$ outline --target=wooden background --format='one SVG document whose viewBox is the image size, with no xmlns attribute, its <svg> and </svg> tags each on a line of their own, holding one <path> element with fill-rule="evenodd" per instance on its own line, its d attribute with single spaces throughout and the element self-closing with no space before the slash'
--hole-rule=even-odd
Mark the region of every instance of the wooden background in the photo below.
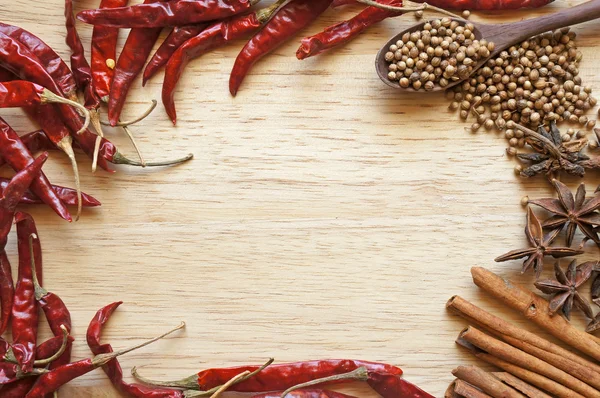
<svg viewBox="0 0 600 398">
<path fill-rule="evenodd" d="M 116 174 L 91 173 L 89 159 L 79 155 L 83 188 L 104 203 L 101 208 L 85 211 L 81 220 L 69 226 L 44 207 L 29 207 L 36 218 L 44 251 L 44 286 L 60 295 L 71 309 L 76 343 L 74 358 L 88 357 L 84 333 L 96 309 L 117 299 L 125 302 L 106 329 L 105 340 L 118 348 L 135 344 L 185 320 L 186 331 L 121 359 L 126 373 L 136 364 L 146 376 L 169 379 L 187 376 L 205 367 L 264 362 L 271 355 L 280 361 L 343 357 L 385 361 L 402 366 L 407 379 L 440 397 L 451 379 L 450 369 L 472 360 L 453 343 L 465 322 L 445 312 L 445 302 L 451 295 L 459 294 L 522 324 L 522 318 L 499 308 L 472 285 L 469 270 L 473 265 L 484 265 L 532 289 L 532 275 L 519 276 L 520 261 L 494 264 L 493 257 L 526 244 L 521 196 L 540 197 L 552 194 L 544 179 L 522 181 L 512 173 L 516 162 L 505 155 L 506 140 L 496 133 L 467 133 L 457 114 L 449 113 L 444 95 L 401 95 L 381 83 L 375 74 L 373 60 L 378 48 L 391 36 L 415 21 L 410 15 L 381 23 L 344 48 L 300 62 L 294 56 L 300 38 L 357 13 L 359 6 L 327 11 L 320 20 L 256 65 L 235 99 L 227 90 L 230 67 L 243 42 L 236 43 L 191 62 L 177 90 L 178 126 L 173 128 L 160 104 L 153 114 L 133 129 L 147 159 L 175 158 L 192 151 L 196 159 L 178 167 L 150 170 L 118 167 Z M 32 30 L 67 59 L 62 0 L 0 2 L 0 20 Z M 598 44 L 600 24 L 588 23 L 575 28 L 584 57 L 580 68 L 584 83 L 600 91 Z M 60 397 L 117 397 L 100 369 L 63 387 Z M 151 98 L 160 99 L 162 72 L 143 89 L 138 79 L 123 117 L 127 120 L 145 110 Z M 542 10 L 473 15 L 472 20 L 511 21 L 559 11 L 579 3 L 559 0 Z M 44 170 L 55 184 L 73 185 L 68 161 L 56 152 Z M 22 134 L 34 127 L 20 111 L 0 110 L 0 114 Z M 108 134 L 128 155 L 134 156 L 130 143 L 116 130 Z M 9 258 L 17 265 L 14 231 L 8 243 Z M 590 172 L 586 180 L 589 193 L 595 189 L 599 175 Z M 89 51 L 90 28 L 80 24 L 84 44 Z M 77 10 L 98 6 L 98 1 L 76 1 Z M 345 388 L 364 398 L 374 396 L 365 388 Z M 587 257 L 597 256 L 596 249 L 589 247 Z M 578 313 L 574 322 L 584 325 Z M 41 339 L 49 334 L 44 326 Z"/>
</svg>

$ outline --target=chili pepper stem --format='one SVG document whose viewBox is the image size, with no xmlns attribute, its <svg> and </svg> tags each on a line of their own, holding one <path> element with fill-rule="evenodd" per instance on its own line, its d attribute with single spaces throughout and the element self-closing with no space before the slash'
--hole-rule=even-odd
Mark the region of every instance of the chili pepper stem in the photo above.
<svg viewBox="0 0 600 398">
<path fill-rule="evenodd" d="M 430 10 L 434 11 L 459 19 L 463 19 L 462 17 L 446 10 L 431 5 L 425 2 L 422 3 L 418 6 L 406 7 L 402 7 L 392 6 L 384 4 L 379 3 L 373 0 L 355 0 L 358 2 L 370 6 L 394 12 L 404 12 L 402 13 Z"/>
<path fill-rule="evenodd" d="M 140 160 L 140 163 L 141 167 L 146 167 L 146 162 L 141 152 L 133 135 L 127 126 L 122 127 L 126 134 L 129 138 Z"/>
<path fill-rule="evenodd" d="M 64 325 L 61 325 L 60 328 L 63 333 L 63 339 L 60 348 L 51 356 L 47 358 L 43 359 L 35 360 L 34 362 L 34 366 L 42 367 L 47 365 L 55 361 L 62 356 L 66 349 L 68 345 L 68 341 L 69 333 L 67 329 Z"/>
<path fill-rule="evenodd" d="M 282 393 L 281 398 L 285 398 L 287 394 L 298 389 L 309 387 L 314 385 L 339 381 L 345 380 L 349 380 L 368 381 L 368 372 L 366 367 L 362 366 L 352 371 L 347 373 L 341 374 L 336 375 L 313 380 L 305 383 L 299 384 L 290 388 L 286 390 Z"/>
<path fill-rule="evenodd" d="M 61 103 L 66 104 L 72 106 L 78 110 L 85 118 L 83 125 L 77 133 L 79 134 L 86 130 L 90 123 L 90 112 L 82 105 L 77 102 L 62 97 L 55 94 L 48 89 L 44 89 L 44 90 L 41 96 L 42 104 L 47 103 Z"/>
<path fill-rule="evenodd" d="M 270 6 L 261 9 L 256 11 L 256 17 L 258 21 L 262 24 L 268 21 L 276 10 L 286 2 L 288 0 L 278 0 Z"/>
<path fill-rule="evenodd" d="M 39 240 L 37 234 L 33 233 L 29 235 L 29 250 L 31 259 L 32 275 L 32 280 L 34 287 L 34 296 L 37 301 L 41 300 L 44 296 L 48 294 L 48 291 L 41 286 L 38 279 L 33 248 L 33 240 Z"/>
<path fill-rule="evenodd" d="M 185 322 L 181 322 L 181 324 L 167 332 L 163 334 L 140 344 L 124 349 L 120 350 L 110 353 L 103 354 L 99 354 L 92 358 L 92 363 L 95 367 L 99 367 L 103 366 L 109 362 L 113 359 L 117 357 L 146 346 L 171 334 L 185 327 Z"/>
<path fill-rule="evenodd" d="M 194 374 L 190 376 L 180 380 L 170 381 L 160 381 L 152 380 L 142 376 L 138 372 L 137 367 L 133 367 L 131 370 L 131 373 L 135 379 L 145 384 L 158 387 L 169 387 L 173 388 L 194 389 L 198 389 L 198 375 Z"/>
<path fill-rule="evenodd" d="M 174 165 L 182 163 L 187 161 L 193 158 L 193 154 L 191 153 L 184 157 L 179 159 L 163 161 L 155 162 L 149 162 L 143 163 L 132 160 L 124 156 L 118 152 L 116 152 L 113 157 L 112 164 L 124 164 L 133 166 L 150 167 L 156 167 Z"/>
<path fill-rule="evenodd" d="M 97 165 L 101 140 L 104 136 L 104 135 L 100 121 L 99 112 L 96 108 L 89 111 L 92 124 L 97 133 L 98 137 L 96 137 L 92 161 L 92 172 L 95 172 L 97 168 Z"/>
<path fill-rule="evenodd" d="M 251 373 L 250 371 L 245 371 L 235 376 L 216 390 L 210 397 L 211 398 L 217 398 L 230 387 L 238 382 L 243 378 Z"/>
<path fill-rule="evenodd" d="M 136 118 L 130 121 L 120 121 L 119 119 L 119 122 L 115 124 L 115 126 L 124 127 L 134 124 L 135 124 L 141 121 L 150 115 L 156 107 L 158 102 L 154 99 L 150 101 L 152 102 L 150 106 L 146 111 Z M 110 126 L 112 125 L 108 122 L 102 121 L 100 123 L 105 126 Z"/>
<path fill-rule="evenodd" d="M 77 162 L 75 156 L 72 145 L 72 136 L 67 136 L 57 143 L 57 147 L 63 151 L 68 157 L 70 159 L 75 180 L 75 186 L 77 194 L 77 211 L 75 221 L 79 220 L 82 210 L 82 197 L 80 179 Z"/>
</svg>

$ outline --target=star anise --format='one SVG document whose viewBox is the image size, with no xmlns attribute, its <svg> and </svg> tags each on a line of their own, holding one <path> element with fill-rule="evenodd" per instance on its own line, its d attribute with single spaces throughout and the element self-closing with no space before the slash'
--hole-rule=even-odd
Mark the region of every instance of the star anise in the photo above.
<svg viewBox="0 0 600 398">
<path fill-rule="evenodd" d="M 551 229 L 558 228 L 560 231 L 567 224 L 567 245 L 571 246 L 575 232 L 578 226 L 586 237 L 592 240 L 598 245 L 600 245 L 600 239 L 597 232 L 593 229 L 595 225 L 600 225 L 600 213 L 596 212 L 600 205 L 600 193 L 589 199 L 586 199 L 586 193 L 585 184 L 580 184 L 574 197 L 570 190 L 562 183 L 555 179 L 551 181 L 558 194 L 558 199 L 549 198 L 534 200 L 530 200 L 529 203 L 542 207 L 555 215 L 546 220 L 542 223 L 542 227 Z"/>
<path fill-rule="evenodd" d="M 594 331 L 600 330 L 600 312 L 598 312 L 598 313 L 594 319 L 592 319 L 586 328 L 586 332 L 591 333 L 596 332 Z"/>
<path fill-rule="evenodd" d="M 582 254 L 583 250 L 572 249 L 568 247 L 551 247 L 552 243 L 560 231 L 556 229 L 544 234 L 540 221 L 532 210 L 528 207 L 527 212 L 527 223 L 525 229 L 525 233 L 531 246 L 530 248 L 513 250 L 495 259 L 496 262 L 500 262 L 527 257 L 523 264 L 522 273 L 523 273 L 533 266 L 537 280 L 541 274 L 543 267 L 543 260 L 545 256 L 551 256 L 555 258 L 560 258 L 569 256 Z"/>
<path fill-rule="evenodd" d="M 549 310 L 551 315 L 555 315 L 561 309 L 564 316 L 569 320 L 572 307 L 574 305 L 582 311 L 591 320 L 594 316 L 590 303 L 576 290 L 582 285 L 591 277 L 593 268 L 596 262 L 587 262 L 577 266 L 574 259 L 569 265 L 566 275 L 560 266 L 557 261 L 554 267 L 556 280 L 540 280 L 535 282 L 535 286 L 544 293 L 552 295 L 549 305 Z"/>
<path fill-rule="evenodd" d="M 591 288 L 591 293 L 592 301 L 599 306 L 600 306 L 600 274 L 597 274 L 594 280 L 593 281 Z M 600 268 L 597 270 L 600 271 Z"/>
<path fill-rule="evenodd" d="M 560 132 L 553 120 L 550 124 L 549 132 L 544 127 L 540 126 L 537 133 L 523 126 L 516 124 L 513 126 L 524 133 L 526 141 L 536 153 L 517 154 L 518 159 L 531 164 L 520 173 L 522 177 L 531 177 L 543 173 L 550 179 L 554 178 L 558 172 L 563 171 L 581 177 L 585 174 L 585 169 L 599 167 L 592 164 L 582 163 L 591 159 L 581 152 L 587 144 L 587 140 L 583 139 L 575 140 L 563 143 Z"/>
</svg>

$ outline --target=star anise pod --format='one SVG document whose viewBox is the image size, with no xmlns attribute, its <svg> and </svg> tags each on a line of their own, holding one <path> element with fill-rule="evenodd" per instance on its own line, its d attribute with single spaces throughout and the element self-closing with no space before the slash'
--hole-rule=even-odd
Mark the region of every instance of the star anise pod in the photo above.
<svg viewBox="0 0 600 398">
<path fill-rule="evenodd" d="M 586 332 L 591 333 L 596 332 L 594 331 L 600 330 L 600 312 L 598 312 L 598 313 L 594 319 L 592 319 L 586 328 Z"/>
<path fill-rule="evenodd" d="M 592 240 L 598 245 L 600 245 L 600 239 L 597 232 L 593 229 L 595 225 L 600 225 L 600 213 L 596 212 L 600 205 L 600 193 L 591 198 L 586 200 L 586 193 L 585 184 L 580 184 L 574 197 L 566 185 L 555 179 L 551 181 L 558 194 L 558 199 L 549 198 L 533 200 L 530 200 L 529 203 L 539 206 L 555 214 L 542 223 L 542 227 L 552 229 L 557 228 L 561 231 L 566 224 L 567 226 L 567 245 L 571 246 L 575 232 L 578 226 L 586 237 Z"/>
<path fill-rule="evenodd" d="M 564 316 L 569 320 L 572 307 L 574 305 L 582 311 L 591 320 L 594 316 L 593 311 L 588 301 L 576 290 L 587 281 L 591 276 L 593 268 L 596 262 L 587 262 L 577 266 L 574 259 L 569 265 L 567 272 L 565 273 L 557 262 L 554 267 L 556 280 L 540 280 L 535 282 L 535 286 L 544 293 L 552 295 L 549 305 L 549 310 L 551 315 L 555 315 L 561 309 Z"/>
<path fill-rule="evenodd" d="M 525 249 L 519 249 L 511 251 L 495 259 L 496 262 L 500 262 L 527 257 L 523 264 L 522 273 L 523 273 L 533 266 L 537 280 L 541 274 L 543 267 L 543 260 L 545 256 L 551 256 L 555 258 L 560 258 L 569 256 L 582 254 L 583 250 L 572 249 L 568 247 L 551 247 L 552 243 L 560 231 L 556 229 L 544 234 L 541 223 L 531 208 L 527 208 L 527 223 L 525 229 L 525 234 L 532 247 Z"/>
<path fill-rule="evenodd" d="M 525 135 L 526 141 L 536 153 L 521 154 L 517 154 L 518 159 L 531 164 L 519 174 L 523 177 L 531 177 L 543 173 L 550 179 L 554 178 L 558 172 L 563 171 L 581 177 L 585 174 L 585 169 L 599 167 L 592 164 L 587 165 L 582 162 L 587 161 L 591 158 L 581 153 L 587 144 L 587 140 L 583 139 L 575 140 L 563 143 L 560 132 L 553 120 L 550 124 L 549 132 L 547 132 L 543 126 L 540 126 L 537 133 L 523 126 L 515 124 L 515 128 L 522 131 Z"/>
<path fill-rule="evenodd" d="M 599 275 L 598 273 L 593 281 L 591 288 L 591 293 L 592 301 L 599 306 L 600 306 L 600 274 Z"/>
</svg>

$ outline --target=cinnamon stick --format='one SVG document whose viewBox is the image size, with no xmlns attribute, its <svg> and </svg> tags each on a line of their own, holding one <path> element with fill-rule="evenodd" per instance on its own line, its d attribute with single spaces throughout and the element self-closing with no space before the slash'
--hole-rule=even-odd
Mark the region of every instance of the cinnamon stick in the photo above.
<svg viewBox="0 0 600 398">
<path fill-rule="evenodd" d="M 521 328 L 490 313 L 459 296 L 452 296 L 445 306 L 450 310 L 464 318 L 470 323 L 478 325 L 501 337 L 511 344 L 533 355 L 538 356 L 535 352 L 530 352 L 526 347 L 532 346 L 579 364 L 587 369 L 596 373 L 600 374 L 600 366 L 533 333 Z M 512 343 L 515 339 L 528 344 L 526 345 L 518 346 Z M 504 338 L 514 338 L 510 342 Z"/>
<path fill-rule="evenodd" d="M 540 349 L 517 338 L 506 336 L 501 336 L 505 341 L 513 346 L 522 350 L 541 360 L 546 362 L 580 380 L 597 389 L 600 389 L 600 374 L 589 368 L 562 356 Z"/>
<path fill-rule="evenodd" d="M 524 394 L 529 398 L 553 398 L 538 389 L 518 378 L 511 374 L 507 372 L 492 372 L 493 375 L 505 383 Z"/>
<path fill-rule="evenodd" d="M 462 397 L 467 398 L 493 398 L 487 394 L 476 388 L 470 384 L 462 380 L 458 379 L 454 383 L 454 389 L 455 393 Z"/>
<path fill-rule="evenodd" d="M 554 366 L 512 346 L 484 333 L 473 327 L 470 326 L 460 333 L 459 338 L 464 340 L 470 343 L 476 347 L 498 358 L 552 379 L 565 386 L 589 398 L 600 398 L 600 392 L 582 381 L 559 369 Z"/>
<path fill-rule="evenodd" d="M 459 398 L 459 395 L 455 392 L 454 387 L 455 389 L 455 384 L 458 379 L 455 379 L 448 387 L 446 391 L 445 390 L 444 398 Z"/>
<path fill-rule="evenodd" d="M 475 366 L 460 366 L 455 369 L 452 372 L 454 376 L 480 389 L 494 398 L 527 398 L 517 391 L 506 385 L 489 373 Z"/>
<path fill-rule="evenodd" d="M 548 378 L 508 362 L 500 359 L 482 351 L 471 344 L 461 339 L 457 339 L 456 343 L 470 351 L 473 355 L 482 360 L 508 372 L 521 379 L 559 398 L 587 398 L 582 395 Z"/>
<path fill-rule="evenodd" d="M 600 339 L 577 329 L 570 324 L 567 320 L 559 316 L 552 317 L 549 315 L 548 302 L 541 297 L 527 290 L 523 289 L 500 277 L 492 272 L 481 267 L 472 267 L 471 272 L 473 277 L 474 283 L 488 293 L 492 295 L 508 306 L 520 312 L 527 318 L 548 331 L 553 335 L 573 347 L 600 361 Z"/>
</svg>

